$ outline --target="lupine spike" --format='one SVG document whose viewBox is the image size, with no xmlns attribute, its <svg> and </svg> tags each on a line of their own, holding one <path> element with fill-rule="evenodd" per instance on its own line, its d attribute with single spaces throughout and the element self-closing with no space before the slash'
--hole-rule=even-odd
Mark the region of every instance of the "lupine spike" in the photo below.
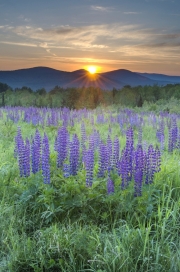
<svg viewBox="0 0 180 272">
<path fill-rule="evenodd" d="M 102 142 L 101 141 L 99 148 L 99 164 L 98 173 L 98 177 L 104 177 L 105 175 L 105 171 L 107 170 L 108 164 L 107 146 Z"/>
<path fill-rule="evenodd" d="M 77 174 L 79 163 L 79 142 L 78 138 L 76 134 L 74 134 L 72 140 L 70 144 L 70 155 L 69 159 L 70 165 L 70 174 L 74 176 L 75 175 Z"/>
<path fill-rule="evenodd" d="M 85 161 L 86 177 L 86 184 L 89 188 L 90 185 L 90 187 L 92 186 L 93 178 L 94 162 L 94 153 L 93 149 L 90 149 L 86 151 L 85 156 Z"/>
<path fill-rule="evenodd" d="M 48 138 L 46 134 L 45 133 L 43 138 L 42 145 L 42 174 L 44 179 L 44 183 L 45 183 L 49 184 L 50 182 L 50 156 L 49 143 Z"/>
<path fill-rule="evenodd" d="M 107 194 L 109 195 L 114 193 L 114 182 L 109 178 L 108 177 L 107 184 Z"/>
<path fill-rule="evenodd" d="M 57 152 L 57 167 L 59 168 L 63 166 L 63 163 L 67 156 L 69 136 L 67 129 L 64 127 L 62 127 L 58 129 L 58 131 L 56 139 L 54 148 Z"/>
<path fill-rule="evenodd" d="M 116 136 L 114 140 L 113 149 L 113 165 L 114 169 L 118 169 L 118 165 L 120 153 L 120 146 L 118 137 Z"/>
<path fill-rule="evenodd" d="M 31 150 L 32 169 L 32 171 L 34 174 L 38 172 L 40 170 L 41 166 L 41 136 L 38 130 L 37 129 L 34 137 L 32 141 Z"/>
</svg>

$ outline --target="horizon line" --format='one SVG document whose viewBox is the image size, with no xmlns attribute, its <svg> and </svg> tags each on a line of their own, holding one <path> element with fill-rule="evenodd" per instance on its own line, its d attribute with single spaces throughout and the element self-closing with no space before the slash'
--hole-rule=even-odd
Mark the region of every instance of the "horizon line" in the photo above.
<svg viewBox="0 0 180 272">
<path fill-rule="evenodd" d="M 0 72 L 11 72 L 21 70 L 25 70 L 37 68 L 46 68 L 54 70 L 61 72 L 73 73 L 74 72 L 83 70 L 88 72 L 88 70 L 84 68 L 81 68 L 76 70 L 70 71 L 60 70 L 52 67 L 44 66 L 32 66 L 34 67 L 29 67 L 16 69 L 10 70 L 0 70 Z M 180 77 L 180 75 L 168 74 L 152 72 L 145 72 L 147 71 L 142 72 L 132 71 L 127 69 L 121 68 L 118 69 L 110 70 L 103 72 L 93 73 L 96 74 L 102 74 L 115 71 L 121 70 L 128 71 L 133 73 L 142 74 L 156 74 L 168 76 L 175 76 Z"/>
</svg>

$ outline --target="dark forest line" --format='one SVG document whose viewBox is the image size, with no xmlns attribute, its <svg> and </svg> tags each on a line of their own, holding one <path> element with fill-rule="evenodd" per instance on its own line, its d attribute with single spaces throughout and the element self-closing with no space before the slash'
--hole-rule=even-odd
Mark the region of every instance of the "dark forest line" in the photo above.
<svg viewBox="0 0 180 272">
<path fill-rule="evenodd" d="M 58 86 L 54 87 L 50 92 L 46 92 L 44 88 L 38 90 L 34 92 L 33 90 L 25 86 L 21 88 L 15 88 L 14 90 L 6 84 L 0 83 L 0 106 L 23 106 L 27 107 L 31 106 L 42 107 L 67 107 L 73 109 L 79 109 L 84 108 L 93 109 L 99 106 L 103 106 L 118 105 L 128 107 L 145 107 L 150 110 L 157 110 L 159 109 L 169 111 L 173 111 L 177 112 L 179 107 L 180 99 L 180 84 L 169 84 L 165 86 L 160 86 L 156 85 L 152 86 L 142 86 L 132 87 L 128 85 L 119 90 L 114 88 L 112 91 L 104 91 L 99 88 L 95 87 L 73 88 L 67 88 L 65 89 Z"/>
</svg>

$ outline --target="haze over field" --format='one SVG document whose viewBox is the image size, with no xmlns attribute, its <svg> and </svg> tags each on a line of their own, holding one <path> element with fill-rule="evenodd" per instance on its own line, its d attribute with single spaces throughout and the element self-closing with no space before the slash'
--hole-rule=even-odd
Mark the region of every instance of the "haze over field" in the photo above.
<svg viewBox="0 0 180 272">
<path fill-rule="evenodd" d="M 108 71 L 122 69 L 144 73 L 154 73 L 180 76 L 180 0 L 138 0 L 134 1 L 130 0 L 114 0 L 110 1 L 104 0 L 79 0 L 75 1 L 69 0 L 64 1 L 50 0 L 33 0 L 29 2 L 22 0 L 15 1 L 11 0 L 7 0 L 0 3 L 1 16 L 0 17 L 0 70 L 11 70 L 41 66 L 50 67 L 59 70 L 67 71 L 71 72 L 76 70 L 83 69 L 90 65 L 98 66 L 98 72 L 104 73 Z"/>
</svg>

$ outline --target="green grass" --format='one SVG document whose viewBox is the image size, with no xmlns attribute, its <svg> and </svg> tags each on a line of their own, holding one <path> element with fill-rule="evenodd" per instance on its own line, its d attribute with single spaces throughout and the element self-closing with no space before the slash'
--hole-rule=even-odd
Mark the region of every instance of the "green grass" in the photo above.
<svg viewBox="0 0 180 272">
<path fill-rule="evenodd" d="M 85 183 L 85 174 L 82 170 L 75 178 L 64 178 L 60 170 L 56 169 L 56 153 L 52 150 L 57 128 L 38 128 L 41 132 L 46 131 L 50 139 L 51 157 L 51 185 L 44 185 L 41 173 L 25 178 L 20 178 L 17 161 L 13 156 L 14 146 L 14 139 L 17 129 L 17 125 L 21 126 L 23 138 L 34 134 L 36 127 L 24 123 L 14 124 L 10 121 L 6 122 L 1 119 L 0 124 L 0 208 L 0 272 L 33 271 L 37 272 L 44 271 L 69 271 L 124 272 L 143 271 L 162 272 L 180 272 L 180 244 L 179 240 L 180 230 L 180 151 L 175 151 L 171 154 L 164 152 L 162 159 L 161 171 L 156 174 L 153 184 L 143 187 L 142 197 L 134 198 L 133 183 L 124 192 L 120 188 L 120 180 L 119 176 L 114 176 L 115 184 L 115 195 L 106 196 L 106 180 L 95 179 L 92 188 L 86 188 Z M 155 144 L 155 133 L 152 128 L 145 126 L 143 130 L 143 139 Z M 125 139 L 117 125 L 112 125 L 113 135 L 119 135 L 121 144 L 125 144 Z M 108 125 L 96 125 L 106 140 Z M 79 125 L 68 129 L 79 134 Z M 87 120 L 88 131 L 91 132 L 91 126 Z"/>
</svg>

